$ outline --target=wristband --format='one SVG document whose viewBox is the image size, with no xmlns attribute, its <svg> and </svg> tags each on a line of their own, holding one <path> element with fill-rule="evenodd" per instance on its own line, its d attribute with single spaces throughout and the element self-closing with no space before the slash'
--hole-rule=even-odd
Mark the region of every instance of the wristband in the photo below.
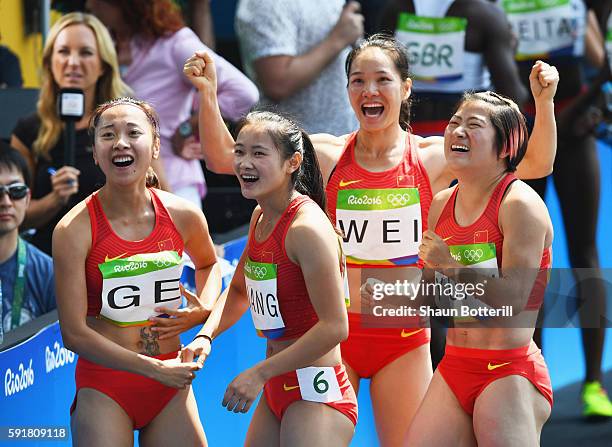
<svg viewBox="0 0 612 447">
<path fill-rule="evenodd" d="M 199 334 L 195 336 L 193 340 L 194 341 L 198 338 L 204 338 L 208 340 L 212 347 L 212 343 L 213 339 L 209 335 L 203 334 Z"/>
</svg>

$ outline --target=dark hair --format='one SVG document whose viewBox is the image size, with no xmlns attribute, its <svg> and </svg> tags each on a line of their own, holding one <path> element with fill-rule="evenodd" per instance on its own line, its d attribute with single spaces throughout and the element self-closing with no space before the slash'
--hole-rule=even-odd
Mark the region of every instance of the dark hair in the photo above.
<svg viewBox="0 0 612 447">
<path fill-rule="evenodd" d="M 160 137 L 159 118 L 154 108 L 147 102 L 128 97 L 123 97 L 108 101 L 102 104 L 95 109 L 90 119 L 88 131 L 92 142 L 95 142 L 95 131 L 102 114 L 107 110 L 115 106 L 124 105 L 132 105 L 142 110 L 146 116 L 152 128 L 153 140 L 153 144 L 160 145 Z M 146 176 L 146 187 L 160 188 L 159 180 L 152 167 L 149 167 Z"/>
<path fill-rule="evenodd" d="M 173 0 L 133 0 L 129 1 L 121 0 L 103 0 L 107 3 L 120 9 L 122 17 L 128 27 L 134 35 L 143 35 L 150 38 L 157 38 L 174 33 L 185 26 L 180 9 Z"/>
<path fill-rule="evenodd" d="M 497 154 L 498 158 L 506 156 L 507 168 L 507 172 L 514 172 L 527 151 L 528 139 L 528 133 L 525 118 L 516 103 L 507 97 L 490 91 L 484 92 L 465 92 L 455 111 L 455 112 L 464 104 L 471 101 L 481 101 L 487 104 L 491 111 L 489 117 L 495 130 Z"/>
<path fill-rule="evenodd" d="M 404 81 L 410 78 L 408 53 L 405 46 L 391 35 L 383 33 L 378 33 L 370 36 L 364 40 L 349 53 L 345 62 L 345 71 L 348 80 L 352 64 L 358 55 L 368 48 L 378 48 L 387 53 L 394 64 L 399 73 L 401 80 Z M 411 98 L 409 97 L 401 103 L 399 123 L 403 130 L 409 130 Z"/>
<path fill-rule="evenodd" d="M 17 169 L 22 176 L 26 185 L 30 186 L 30 171 L 27 162 L 19 152 L 8 144 L 1 140 L 0 141 L 0 170 L 5 169 L 9 170 L 12 169 Z"/>
<path fill-rule="evenodd" d="M 239 124 L 237 128 L 237 134 L 247 125 L 263 125 L 284 159 L 288 159 L 296 152 L 301 153 L 303 158 L 301 166 L 292 175 L 292 185 L 295 190 L 310 197 L 326 212 L 326 199 L 322 176 L 314 147 L 307 133 L 292 120 L 279 114 L 267 111 L 256 111 L 248 114 Z"/>
</svg>

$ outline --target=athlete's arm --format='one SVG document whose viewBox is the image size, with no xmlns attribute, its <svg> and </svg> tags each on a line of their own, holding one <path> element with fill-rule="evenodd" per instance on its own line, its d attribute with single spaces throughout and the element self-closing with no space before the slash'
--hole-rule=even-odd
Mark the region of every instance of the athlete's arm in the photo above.
<svg viewBox="0 0 612 447">
<path fill-rule="evenodd" d="M 311 301 L 319 321 L 296 341 L 285 349 L 273 355 L 237 376 L 229 385 L 224 396 L 223 405 L 236 412 L 247 412 L 267 380 L 283 373 L 308 366 L 329 352 L 348 336 L 348 319 L 344 301 L 343 285 L 338 262 L 337 236 L 325 214 L 318 210 L 309 210 L 303 207 L 297 214 L 285 239 L 285 245 L 288 257 L 301 268 Z"/>
<path fill-rule="evenodd" d="M 230 284 L 222 293 L 205 323 L 191 343 L 182 349 L 180 355 L 183 361 L 187 362 L 191 362 L 194 358 L 199 356 L 198 363 L 202 366 L 211 349 L 209 340 L 205 337 L 209 337 L 211 340 L 235 324 L 249 308 L 245 278 L 244 277 L 244 265 L 247 258 L 247 249 L 246 247 L 240 258 L 235 270 Z M 252 214 L 249 232 L 249 236 L 254 229 L 254 225 L 261 212 L 258 205 Z"/>
<path fill-rule="evenodd" d="M 201 210 L 187 200 L 160 191 L 159 194 L 167 208 L 184 242 L 185 250 L 194 264 L 197 295 L 190 300 L 191 294 L 187 294 L 189 306 L 175 310 L 164 307 L 155 308 L 156 312 L 169 315 L 175 318 L 166 318 L 153 317 L 149 319 L 157 324 L 151 328 L 160 335 L 160 340 L 176 336 L 192 327 L 205 321 L 212 310 L 221 290 L 221 274 L 213 243 L 209 233 L 206 219 Z"/>
<path fill-rule="evenodd" d="M 559 80 L 559 76 L 556 68 L 542 61 L 537 61 L 534 65 L 530 74 L 530 85 L 535 104 L 536 113 L 534 127 L 530 137 L 527 150 L 523 159 L 517 168 L 516 175 L 522 179 L 528 179 L 544 177 L 552 173 L 557 145 L 557 131 L 554 110 L 554 98 Z"/>
<path fill-rule="evenodd" d="M 326 215 L 313 207 L 309 210 L 305 207 L 300 210 L 286 236 L 286 248 L 289 258 L 300 266 L 304 277 L 310 299 L 319 321 L 308 331 L 289 347 L 260 363 L 257 367 L 266 380 L 277 375 L 309 365 L 330 351 L 348 336 L 348 319 L 345 305 L 342 279 L 339 267 L 337 234 L 333 230 Z"/>
<path fill-rule="evenodd" d="M 484 293 L 477 299 L 495 308 L 500 308 L 505 305 L 513 306 L 513 315 L 517 315 L 524 309 L 538 272 L 544 246 L 550 246 L 552 235 L 548 237 L 548 232 L 552 227 L 544 204 L 534 191 L 524 183 L 515 182 L 510 188 L 500 207 L 499 224 L 504 237 L 502 252 L 503 259 L 499 278 L 485 277 L 479 270 L 464 267 L 450 256 L 448 246 L 452 241 L 444 241 L 430 229 L 424 234 L 423 241 L 419 254 L 425 262 L 427 266 L 443 273 L 457 282 L 474 284 L 476 290 L 483 289 Z"/>
<path fill-rule="evenodd" d="M 192 372 L 200 367 L 194 363 L 187 363 L 181 366 L 171 366 L 157 359 L 128 350 L 103 336 L 89 327 L 86 322 L 87 308 L 87 296 L 85 266 L 88 253 L 91 247 L 91 236 L 89 216 L 85 204 L 81 202 L 64 216 L 55 229 L 53 235 L 53 255 L 57 305 L 63 342 L 66 348 L 91 361 L 106 367 L 136 373 L 159 381 L 169 386 L 182 388 L 192 380 Z"/>
<path fill-rule="evenodd" d="M 219 107 L 217 95 L 217 81 L 215 65 L 213 60 L 207 52 L 197 52 L 185 62 L 183 72 L 197 90 L 200 103 L 199 112 L 199 134 L 202 149 L 207 168 L 215 173 L 222 174 L 234 175 L 232 163 L 233 157 L 234 139 L 224 123 Z"/>
</svg>

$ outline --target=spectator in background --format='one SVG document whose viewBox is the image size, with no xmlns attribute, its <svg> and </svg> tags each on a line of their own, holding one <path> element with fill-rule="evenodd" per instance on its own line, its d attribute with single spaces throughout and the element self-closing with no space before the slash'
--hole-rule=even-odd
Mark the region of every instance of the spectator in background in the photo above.
<svg viewBox="0 0 612 447">
<path fill-rule="evenodd" d="M 596 238 L 599 207 L 600 181 L 600 170 L 594 131 L 598 121 L 593 113 L 597 96 L 603 83 L 610 78 L 609 66 L 605 61 L 604 36 L 612 1 L 572 0 L 566 4 L 530 5 L 526 9 L 513 2 L 501 2 L 518 39 L 517 62 L 521 79 L 526 85 L 528 67 L 537 56 L 558 67 L 561 79 L 555 104 L 558 132 L 558 148 L 552 178 L 559 200 L 565 228 L 570 262 L 576 280 L 583 347 L 585 360 L 585 378 L 582 391 L 583 415 L 588 418 L 612 418 L 612 404 L 603 388 L 601 367 L 606 329 L 599 317 L 606 314 L 606 286 L 601 276 Z M 590 57 L 594 66 L 600 70 L 599 76 L 589 84 L 584 75 L 584 56 Z M 548 182 L 546 178 L 528 182 L 544 198 Z M 533 118 L 533 105 L 529 104 L 525 107 L 528 120 Z M 535 32 L 539 28 L 548 32 Z"/>
<path fill-rule="evenodd" d="M 345 0 L 240 0 L 236 14 L 235 29 L 240 42 L 243 62 L 249 76 L 256 81 L 262 93 L 262 105 L 267 106 L 273 105 L 279 111 L 292 116 L 310 133 L 326 132 L 336 135 L 347 134 L 357 126 L 357 122 L 351 110 L 348 99 L 344 93 L 346 82 L 344 74 L 344 61 L 351 47 L 363 34 L 363 17 L 359 12 L 359 5 L 356 1 L 345 4 Z"/>
<path fill-rule="evenodd" d="M 19 237 L 18 229 L 24 219 L 30 200 L 30 176 L 27 164 L 21 155 L 7 144 L 0 140 L 0 277 L 2 290 L 0 311 L 2 316 L 0 332 L 6 332 L 56 308 L 52 259 L 45 254 Z"/>
<path fill-rule="evenodd" d="M 43 52 L 43 64 L 42 85 L 36 113 L 19 120 L 13 132 L 11 143 L 26 159 L 33 175 L 32 200 L 26 216 L 25 226 L 37 228 L 32 243 L 47 254 L 51 254 L 51 237 L 55 225 L 70 208 L 96 190 L 104 183 L 104 175 L 91 159 L 92 148 L 87 131 L 88 121 L 93 110 L 98 104 L 129 93 L 129 87 L 121 81 L 114 47 L 110 35 L 101 22 L 92 15 L 80 13 L 71 13 L 61 17 L 50 30 Z M 57 113 L 57 96 L 60 89 L 69 87 L 80 88 L 85 92 L 85 112 L 83 118 L 76 123 L 75 152 L 75 166 L 65 166 L 63 124 Z"/>
<path fill-rule="evenodd" d="M 151 103 L 159 113 L 161 138 L 161 156 L 166 177 L 171 190 L 176 194 L 189 200 L 201 208 L 201 200 L 205 193 L 205 180 L 199 161 L 190 149 L 195 138 L 190 121 L 194 99 L 194 89 L 182 73 L 183 62 L 196 51 L 206 50 L 213 55 L 217 69 L 219 101 L 223 117 L 231 121 L 236 121 L 249 110 L 258 99 L 257 88 L 246 76 L 224 59 L 215 54 L 204 45 L 191 29 L 185 26 L 179 8 L 170 0 L 138 0 L 127 2 L 120 0 L 87 0 L 87 7 L 112 31 L 124 79 L 134 90 L 136 97 Z M 177 135 L 174 146 L 171 141 Z M 159 166 L 154 166 L 157 172 Z"/>
<path fill-rule="evenodd" d="M 442 0 L 433 2 L 429 0 L 391 0 L 382 16 L 380 29 L 395 33 L 397 38 L 408 46 L 413 83 L 412 130 L 419 135 L 443 135 L 450 116 L 465 90 L 481 91 L 488 90 L 492 84 L 495 90 L 521 104 L 527 99 L 528 91 L 521 83 L 514 61 L 514 51 L 510 26 L 502 11 L 494 5 L 484 0 Z M 424 32 L 410 23 L 434 27 L 434 32 Z"/>
<path fill-rule="evenodd" d="M 15 87 L 22 87 L 23 82 L 19 60 L 15 54 L 7 47 L 3 45 L 0 45 L 0 88 Z"/>
</svg>

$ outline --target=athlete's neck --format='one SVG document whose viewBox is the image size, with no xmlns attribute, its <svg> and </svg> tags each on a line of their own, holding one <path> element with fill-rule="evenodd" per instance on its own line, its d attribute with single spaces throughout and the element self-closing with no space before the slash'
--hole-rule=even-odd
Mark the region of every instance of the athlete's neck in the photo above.
<svg viewBox="0 0 612 447">
<path fill-rule="evenodd" d="M 18 230 L 16 227 L 14 230 L 8 233 L 4 234 L 0 236 L 0 263 L 3 263 L 7 260 L 12 256 L 13 256 L 17 248 L 18 234 Z"/>
<path fill-rule="evenodd" d="M 141 220 L 147 216 L 154 214 L 151 195 L 149 191 L 145 188 L 114 187 L 111 185 L 107 184 L 99 190 L 98 197 L 103 206 L 104 212 L 109 219 L 116 217 L 123 218 Z"/>
<path fill-rule="evenodd" d="M 261 222 L 265 225 L 267 229 L 271 229 L 268 227 L 273 227 L 295 197 L 296 197 L 300 194 L 296 191 L 292 189 L 286 194 L 275 194 L 265 198 L 258 198 L 257 200 L 262 212 L 262 218 Z"/>
<path fill-rule="evenodd" d="M 505 171 L 500 172 L 496 171 L 491 173 L 485 173 L 478 175 L 472 174 L 471 176 L 462 178 L 458 176 L 458 189 L 457 203 L 466 215 L 480 214 L 483 206 L 486 206 L 495 188 L 506 175 Z"/>
<path fill-rule="evenodd" d="M 393 149 L 399 146 L 403 148 L 406 135 L 399 125 L 399 123 L 382 131 L 378 131 L 372 132 L 360 129 L 356 138 L 356 145 L 355 149 L 358 154 L 373 159 L 386 157 Z"/>
</svg>

